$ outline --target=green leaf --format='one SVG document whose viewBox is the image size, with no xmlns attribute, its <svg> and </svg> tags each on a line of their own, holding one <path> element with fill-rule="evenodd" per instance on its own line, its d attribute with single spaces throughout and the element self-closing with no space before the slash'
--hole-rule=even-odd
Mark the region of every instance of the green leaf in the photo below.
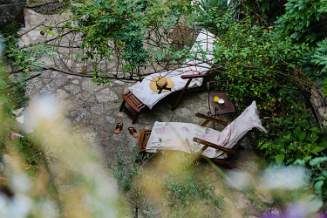
<svg viewBox="0 0 327 218">
<path fill-rule="evenodd" d="M 322 193 L 322 188 L 324 184 L 324 181 L 320 181 L 322 180 L 319 181 L 314 184 L 314 188 L 317 194 L 318 192 L 319 194 Z"/>
<path fill-rule="evenodd" d="M 284 154 L 279 154 L 275 156 L 275 159 L 277 163 L 283 163 L 285 157 Z"/>
<path fill-rule="evenodd" d="M 325 148 L 320 146 L 312 146 L 314 147 L 310 150 L 314 153 L 318 153 L 324 150 L 325 150 Z"/>
<path fill-rule="evenodd" d="M 318 157 L 313 159 L 309 162 L 310 166 L 316 166 L 321 164 L 322 163 L 327 161 L 327 157 Z"/>
<path fill-rule="evenodd" d="M 295 133 L 297 137 L 300 141 L 304 141 L 305 137 L 306 137 L 306 133 L 302 130 L 301 131 L 300 127 L 298 127 L 295 129 Z"/>
</svg>

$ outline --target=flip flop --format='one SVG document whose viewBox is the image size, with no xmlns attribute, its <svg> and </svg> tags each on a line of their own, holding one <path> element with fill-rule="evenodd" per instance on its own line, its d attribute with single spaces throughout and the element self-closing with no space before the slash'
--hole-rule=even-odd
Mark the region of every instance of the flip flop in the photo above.
<svg viewBox="0 0 327 218">
<path fill-rule="evenodd" d="M 114 130 L 115 135 L 116 134 L 120 134 L 123 128 L 123 123 L 122 122 L 118 122 L 117 121 L 116 126 Z"/>
<path fill-rule="evenodd" d="M 137 130 L 133 127 L 128 127 L 128 130 L 131 135 L 135 138 L 139 137 L 138 136 Z"/>
</svg>

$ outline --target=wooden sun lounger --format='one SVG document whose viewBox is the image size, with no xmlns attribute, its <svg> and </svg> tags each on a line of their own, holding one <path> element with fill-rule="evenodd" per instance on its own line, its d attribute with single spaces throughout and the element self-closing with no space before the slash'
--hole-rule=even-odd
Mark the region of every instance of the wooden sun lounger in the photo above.
<svg viewBox="0 0 327 218">
<path fill-rule="evenodd" d="M 203 159 L 209 159 L 201 154 L 201 153 L 209 147 L 220 150 L 227 154 L 227 158 L 223 159 L 216 158 L 214 159 L 210 159 L 212 161 L 216 164 L 227 168 L 233 168 L 235 167 L 231 159 L 235 155 L 238 148 L 237 144 L 236 146 L 235 146 L 231 149 L 225 147 L 221 145 L 215 144 L 205 140 L 199 138 L 193 137 L 193 141 L 198 143 L 204 145 L 200 152 L 199 153 L 199 157 Z M 147 129 L 142 129 L 139 135 L 138 142 L 137 144 L 141 152 L 145 152 L 145 149 L 148 141 L 151 134 L 151 130 Z M 228 124 L 225 120 L 216 117 L 204 115 L 205 114 L 196 113 L 195 115 L 200 118 L 206 119 L 207 122 L 203 122 L 200 126 L 206 126 L 209 122 L 213 122 L 224 125 L 224 126 Z"/>
<path fill-rule="evenodd" d="M 134 124 L 137 120 L 138 116 L 143 112 L 150 109 L 145 105 L 134 95 L 129 91 L 128 93 L 123 95 L 123 101 L 120 107 L 120 111 L 125 111 L 132 119 L 132 123 Z M 172 110 L 175 110 L 178 106 L 189 89 L 189 86 L 193 78 L 202 78 L 206 77 L 210 73 L 209 72 L 205 74 L 204 74 L 182 75 L 181 77 L 182 79 L 186 79 L 187 81 L 183 89 L 179 91 L 178 92 L 177 100 L 173 103 Z M 205 82 L 202 83 L 205 84 Z M 200 87 L 195 87 L 198 88 Z"/>
</svg>

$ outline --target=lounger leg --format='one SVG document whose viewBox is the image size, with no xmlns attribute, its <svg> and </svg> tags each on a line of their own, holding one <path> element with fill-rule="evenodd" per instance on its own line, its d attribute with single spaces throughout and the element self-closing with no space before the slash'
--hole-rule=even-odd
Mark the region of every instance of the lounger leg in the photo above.
<svg viewBox="0 0 327 218">
<path fill-rule="evenodd" d="M 205 119 L 207 120 L 203 121 L 203 123 L 201 123 L 201 126 L 205 126 L 211 121 L 209 119 Z"/>
<path fill-rule="evenodd" d="M 136 111 L 134 115 L 133 114 L 132 124 L 135 124 L 138 118 L 138 114 L 139 115 Z"/>
<path fill-rule="evenodd" d="M 125 106 L 125 100 L 123 100 L 122 104 L 121 102 L 120 110 L 118 111 L 122 112 Z"/>
<path fill-rule="evenodd" d="M 220 159 L 210 159 L 211 161 L 215 163 L 215 164 L 223 167 L 227 169 L 234 169 L 236 167 L 235 164 L 234 165 L 231 161 Z"/>
<path fill-rule="evenodd" d="M 172 108 L 172 110 L 175 110 L 181 101 L 184 96 L 186 91 L 187 91 L 189 85 L 192 79 L 189 79 L 185 85 L 183 89 L 178 97 L 176 102 L 175 103 Z"/>
</svg>

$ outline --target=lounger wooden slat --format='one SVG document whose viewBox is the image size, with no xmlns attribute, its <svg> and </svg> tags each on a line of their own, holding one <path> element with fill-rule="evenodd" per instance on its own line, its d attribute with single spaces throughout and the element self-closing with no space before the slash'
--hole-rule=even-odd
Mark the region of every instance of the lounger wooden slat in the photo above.
<svg viewBox="0 0 327 218">
<path fill-rule="evenodd" d="M 120 111 L 124 111 L 123 110 L 132 118 L 132 122 L 135 123 L 137 119 L 139 114 L 145 109 L 146 109 L 146 105 L 143 104 L 139 99 L 130 92 L 127 92 L 129 93 L 123 95 L 123 101 L 120 107 Z"/>
</svg>

